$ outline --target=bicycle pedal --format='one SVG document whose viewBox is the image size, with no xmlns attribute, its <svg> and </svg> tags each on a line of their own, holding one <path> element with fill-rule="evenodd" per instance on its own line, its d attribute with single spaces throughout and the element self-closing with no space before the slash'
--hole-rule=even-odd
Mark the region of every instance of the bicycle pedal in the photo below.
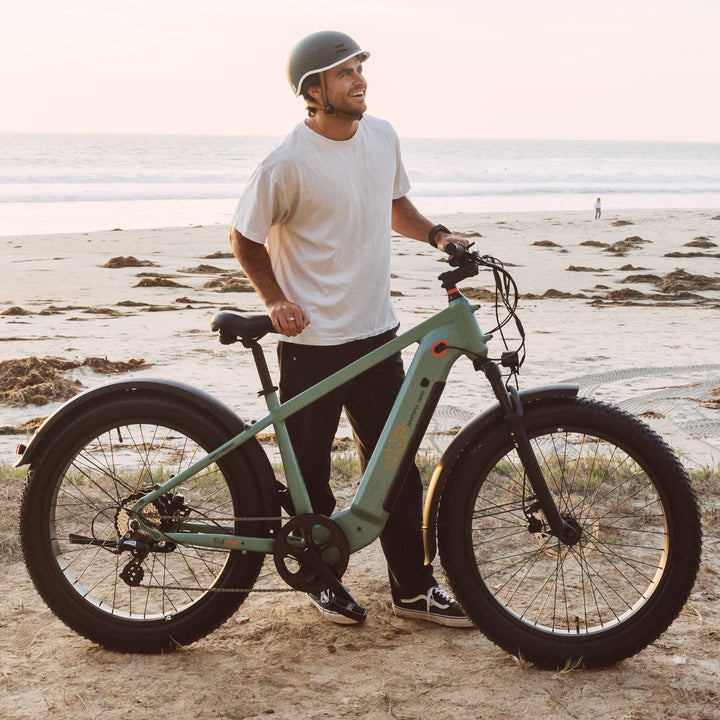
<svg viewBox="0 0 720 720">
<path fill-rule="evenodd" d="M 336 595 L 334 605 L 337 612 L 360 623 L 364 623 L 366 621 L 368 614 L 368 610 L 360 606 L 351 599 L 347 600 Z"/>
</svg>

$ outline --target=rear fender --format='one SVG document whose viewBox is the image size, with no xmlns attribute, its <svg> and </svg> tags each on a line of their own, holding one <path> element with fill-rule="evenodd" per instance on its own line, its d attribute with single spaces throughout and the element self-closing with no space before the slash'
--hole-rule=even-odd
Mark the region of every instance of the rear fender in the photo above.
<svg viewBox="0 0 720 720">
<path fill-rule="evenodd" d="M 108 403 L 125 398 L 131 393 L 139 393 L 161 397 L 170 397 L 181 401 L 186 405 L 209 414 L 222 425 L 229 439 L 241 433 L 248 425 L 227 406 L 208 393 L 177 381 L 154 379 L 136 379 L 108 383 L 81 393 L 63 405 L 40 426 L 27 446 L 21 449 L 22 453 L 15 466 L 35 463 L 47 449 L 58 432 L 70 422 L 100 403 Z M 280 511 L 273 470 L 265 453 L 255 437 L 243 443 L 242 449 L 260 482 L 265 507 L 268 515 L 279 515 Z"/>
<path fill-rule="evenodd" d="M 439 501 L 446 484 L 460 456 L 468 446 L 473 447 L 481 436 L 491 427 L 503 421 L 503 412 L 499 404 L 496 403 L 470 421 L 453 440 L 443 453 L 431 479 L 425 504 L 423 522 L 423 530 L 426 564 L 431 563 L 436 554 L 436 537 L 437 515 Z M 577 396 L 579 389 L 577 385 L 567 384 L 555 384 L 521 391 L 519 395 L 522 406 L 525 407 L 531 404 L 551 399 Z"/>
</svg>

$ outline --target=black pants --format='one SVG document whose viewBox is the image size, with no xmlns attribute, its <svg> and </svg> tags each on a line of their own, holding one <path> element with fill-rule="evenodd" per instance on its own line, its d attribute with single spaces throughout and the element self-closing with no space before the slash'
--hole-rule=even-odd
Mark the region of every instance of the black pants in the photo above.
<svg viewBox="0 0 720 720">
<path fill-rule="evenodd" d="M 314 511 L 329 516 L 335 508 L 335 499 L 329 486 L 332 445 L 343 408 L 351 426 L 362 470 L 366 468 L 404 378 L 404 371 L 401 356 L 397 353 L 289 418 L 287 425 Z M 422 536 L 422 487 L 418 469 L 414 464 L 408 472 L 404 485 L 380 538 L 388 565 L 392 594 L 395 599 L 412 597 L 425 591 L 435 584 L 431 566 L 425 566 Z M 396 335 L 393 330 L 378 336 L 334 346 L 311 346 L 280 342 L 278 348 L 280 375 L 280 401 L 284 402 L 367 353 L 391 340 Z"/>
</svg>

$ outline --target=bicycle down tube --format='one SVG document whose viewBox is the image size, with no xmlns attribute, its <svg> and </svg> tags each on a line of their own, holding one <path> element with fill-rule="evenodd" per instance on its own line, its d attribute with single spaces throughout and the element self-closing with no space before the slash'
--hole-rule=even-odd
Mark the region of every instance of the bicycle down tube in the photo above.
<svg viewBox="0 0 720 720">
<path fill-rule="evenodd" d="M 474 359 L 485 357 L 490 336 L 482 333 L 474 315 L 478 307 L 461 296 L 435 315 L 284 403 L 279 403 L 276 388 L 263 393 L 270 414 L 146 495 L 133 506 L 132 511 L 137 519 L 145 506 L 255 436 L 270 425 L 274 426 L 279 450 L 285 470 L 287 485 L 297 514 L 313 512 L 285 424 L 287 418 L 351 379 L 414 343 L 418 345 L 402 386 L 360 483 L 351 506 L 332 517 L 346 535 L 352 553 L 372 543 L 382 531 L 398 486 L 415 455 L 453 364 L 463 354 Z M 273 553 L 274 539 L 233 535 L 231 528 L 219 531 L 217 525 L 187 524 L 186 528 L 192 532 L 161 532 L 143 524 L 143 531 L 150 533 L 157 539 L 192 545 L 267 553 Z"/>
</svg>

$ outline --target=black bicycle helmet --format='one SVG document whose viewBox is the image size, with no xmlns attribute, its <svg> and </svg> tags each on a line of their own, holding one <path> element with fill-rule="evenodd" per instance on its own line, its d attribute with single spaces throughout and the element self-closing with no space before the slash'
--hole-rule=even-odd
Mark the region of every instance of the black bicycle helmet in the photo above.
<svg viewBox="0 0 720 720">
<path fill-rule="evenodd" d="M 358 56 L 361 63 L 365 61 L 370 55 L 368 51 L 363 51 L 357 43 L 346 34 L 335 31 L 319 31 L 304 38 L 294 47 L 290 54 L 287 65 L 287 73 L 289 82 L 296 96 L 301 95 L 304 80 L 314 74 L 326 71 L 341 64 L 351 58 Z"/>
</svg>

